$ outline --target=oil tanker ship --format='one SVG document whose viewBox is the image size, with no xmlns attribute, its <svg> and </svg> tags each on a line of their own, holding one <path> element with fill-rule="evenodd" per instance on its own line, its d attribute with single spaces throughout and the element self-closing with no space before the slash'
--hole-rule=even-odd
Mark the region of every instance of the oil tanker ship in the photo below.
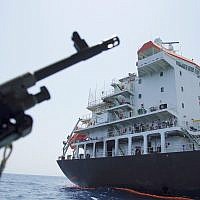
<svg viewBox="0 0 200 200">
<path fill-rule="evenodd" d="M 130 73 L 125 77 L 119 80 L 113 80 L 111 84 L 112 91 L 102 91 L 100 96 L 94 98 L 90 93 L 87 109 L 91 112 L 90 116 L 83 117 L 78 120 L 72 132 L 64 142 L 63 153 L 59 158 L 57 162 L 64 174 L 74 183 L 82 187 L 112 187 L 129 188 L 144 192 L 166 195 L 195 196 L 195 199 L 200 199 L 200 180 L 199 176 L 200 166 L 200 65 L 193 61 L 177 54 L 174 50 L 174 42 L 165 43 L 159 38 L 154 41 L 150 41 L 144 44 L 138 51 L 138 60 L 136 63 L 138 74 Z"/>
</svg>

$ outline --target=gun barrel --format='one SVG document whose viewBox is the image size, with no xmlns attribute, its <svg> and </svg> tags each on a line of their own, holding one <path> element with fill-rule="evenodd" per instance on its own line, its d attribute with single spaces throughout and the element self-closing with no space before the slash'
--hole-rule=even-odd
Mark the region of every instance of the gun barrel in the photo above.
<svg viewBox="0 0 200 200">
<path fill-rule="evenodd" d="M 90 58 L 99 54 L 104 51 L 108 50 L 115 47 L 119 45 L 119 39 L 118 37 L 114 37 L 110 39 L 102 42 L 103 43 L 90 47 L 86 48 L 67 58 L 52 64 L 48 66 L 34 72 L 34 76 L 37 82 L 38 81 L 39 81 L 58 72 L 71 66 L 79 62 Z"/>
</svg>

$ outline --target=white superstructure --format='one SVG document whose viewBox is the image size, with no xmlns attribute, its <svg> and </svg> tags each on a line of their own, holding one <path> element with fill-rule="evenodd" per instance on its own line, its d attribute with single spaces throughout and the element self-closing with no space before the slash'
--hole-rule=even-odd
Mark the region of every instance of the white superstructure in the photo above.
<svg viewBox="0 0 200 200">
<path fill-rule="evenodd" d="M 89 99 L 88 105 L 87 109 L 91 111 L 91 116 L 87 116 L 79 120 L 70 138 L 66 143 L 63 151 L 64 156 L 69 146 L 73 144 L 74 152 L 72 157 L 76 159 L 92 157 L 91 158 L 111 156 L 120 156 L 155 153 L 164 153 L 199 150 L 200 148 L 200 75 L 200 66 L 194 62 L 179 55 L 174 52 L 172 44 L 167 47 L 163 44 L 161 40 L 157 38 L 154 42 L 150 41 L 144 44 L 138 51 L 138 62 L 136 63 L 138 71 L 138 75 L 129 73 L 128 76 L 111 83 L 113 90 L 109 92 L 103 91 L 99 100 L 95 99 Z M 82 140 L 77 139 L 79 134 L 87 134 L 87 139 Z"/>
</svg>

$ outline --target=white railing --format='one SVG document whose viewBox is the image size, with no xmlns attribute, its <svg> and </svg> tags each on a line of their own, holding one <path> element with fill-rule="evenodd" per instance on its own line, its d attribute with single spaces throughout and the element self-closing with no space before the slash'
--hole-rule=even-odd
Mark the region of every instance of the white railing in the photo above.
<svg viewBox="0 0 200 200">
<path fill-rule="evenodd" d="M 113 89 L 106 91 L 102 92 L 102 94 L 101 98 L 105 98 L 111 96 L 116 93 L 114 90 L 115 89 Z"/>
<path fill-rule="evenodd" d="M 148 131 L 156 130 L 161 129 L 175 127 L 177 126 L 177 122 L 176 120 L 172 121 L 168 119 L 164 120 L 162 120 L 160 121 L 156 120 L 152 122 L 144 123 L 134 123 L 132 124 L 134 125 L 125 127 L 118 129 L 120 130 L 115 130 L 107 132 L 107 134 L 108 138 L 116 136 L 119 136 L 129 134 L 140 133 Z"/>
<path fill-rule="evenodd" d="M 86 114 L 81 117 L 82 120 L 88 120 L 92 119 L 92 114 L 90 113 L 91 114 Z"/>
<path fill-rule="evenodd" d="M 102 99 L 96 99 L 98 100 L 94 100 L 88 101 L 88 107 L 91 107 L 96 106 L 102 104 L 103 104 L 103 103 Z"/>
<path fill-rule="evenodd" d="M 102 98 L 106 98 L 114 95 L 119 93 L 123 91 L 129 91 L 131 94 L 132 92 L 129 86 L 130 85 L 120 85 L 119 88 L 121 89 L 117 90 L 114 90 L 114 89 L 106 91 L 102 93 Z"/>
<path fill-rule="evenodd" d="M 138 68 L 139 68 L 152 63 L 157 61 L 158 60 L 163 59 L 164 52 L 161 52 L 157 53 L 153 55 L 148 57 L 141 60 L 138 60 L 137 64 Z"/>
<path fill-rule="evenodd" d="M 159 121 L 160 120 L 155 120 L 151 122 L 145 123 L 138 123 L 141 124 L 139 128 L 137 128 L 139 125 L 135 127 L 136 131 L 134 132 L 141 132 L 146 131 L 159 129 L 164 128 L 172 127 L 178 125 L 177 118 L 172 116 L 170 120 L 170 117 L 165 120 Z M 129 111 L 127 112 L 119 113 L 119 116 L 113 115 L 115 116 L 112 116 L 107 120 L 99 122 L 97 118 L 92 118 L 92 116 L 91 115 L 87 115 L 82 118 L 84 121 L 84 119 L 89 121 L 89 120 L 93 123 L 88 124 L 88 126 L 94 126 L 107 123 L 118 121 L 125 119 L 136 117 L 135 118 L 138 116 L 141 116 L 141 114 L 135 115 L 135 112 L 133 111 Z M 144 114 L 147 115 L 153 112 L 148 112 Z M 184 123 L 181 123 L 183 128 L 185 127 Z M 161 110 L 160 110 L 158 111 L 163 111 Z"/>
<path fill-rule="evenodd" d="M 196 133 L 200 132 L 200 126 L 199 121 L 197 124 L 196 122 L 182 121 L 181 124 L 182 128 L 186 128 L 185 129 L 193 132 Z"/>
<path fill-rule="evenodd" d="M 142 155 L 144 154 L 144 150 L 143 145 L 142 146 L 138 146 L 132 147 L 131 152 L 131 154 L 130 155 L 127 148 L 118 148 L 117 154 L 115 154 L 115 151 L 107 151 L 104 153 L 102 147 L 101 151 L 95 154 L 95 158 L 106 157 L 124 156 L 133 155 L 133 156 Z M 184 152 L 186 152 L 198 150 L 200 150 L 195 147 L 194 143 L 184 143 L 186 144 L 168 145 L 166 143 L 165 153 Z M 84 154 L 80 154 L 79 153 L 78 158 L 76 158 L 71 155 L 67 155 L 66 159 L 80 159 L 94 158 L 93 153 L 92 149 L 89 154 L 87 152 L 84 158 Z M 161 153 L 161 148 L 162 147 L 158 146 L 147 147 L 147 154 L 156 153 Z M 59 159 L 64 159 L 60 157 Z M 132 145 L 134 146 L 134 142 Z"/>
<path fill-rule="evenodd" d="M 178 152 L 191 151 L 197 150 L 194 144 L 195 143 L 188 143 L 184 144 L 172 145 L 166 145 L 166 153 L 174 152 Z"/>
<path fill-rule="evenodd" d="M 121 84 L 121 82 L 117 79 L 112 79 L 111 85 L 117 84 Z"/>
</svg>

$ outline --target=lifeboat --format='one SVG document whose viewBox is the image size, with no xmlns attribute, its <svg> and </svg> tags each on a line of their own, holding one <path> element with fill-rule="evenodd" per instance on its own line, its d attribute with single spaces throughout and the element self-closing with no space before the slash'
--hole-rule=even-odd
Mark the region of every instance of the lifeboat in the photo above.
<svg viewBox="0 0 200 200">
<path fill-rule="evenodd" d="M 70 137 L 68 141 L 69 144 L 72 149 L 76 148 L 75 147 L 74 143 L 75 145 L 75 143 L 84 141 L 89 137 L 85 134 L 81 133 L 76 133 Z"/>
</svg>

